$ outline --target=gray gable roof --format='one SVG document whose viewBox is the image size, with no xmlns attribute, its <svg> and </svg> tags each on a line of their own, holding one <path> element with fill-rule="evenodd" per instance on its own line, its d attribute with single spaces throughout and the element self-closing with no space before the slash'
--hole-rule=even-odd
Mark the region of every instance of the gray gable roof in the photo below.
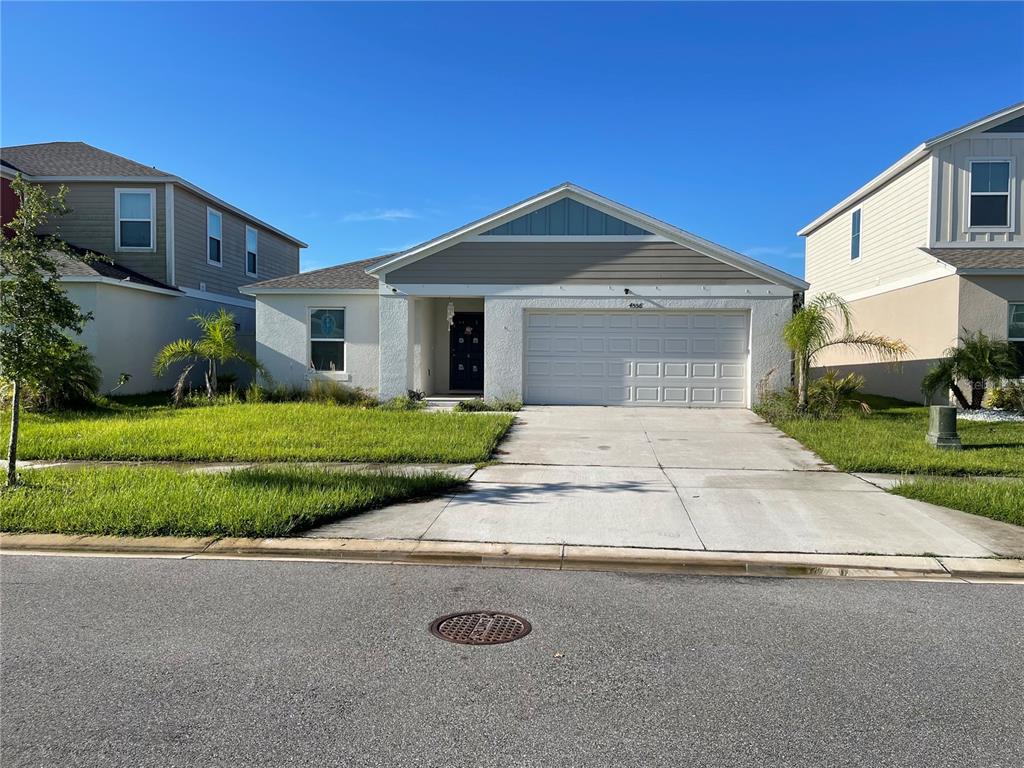
<svg viewBox="0 0 1024 768">
<path fill-rule="evenodd" d="M 242 287 L 243 292 L 249 289 L 322 289 L 329 290 L 348 289 L 377 289 L 379 281 L 377 277 L 366 274 L 365 270 L 376 263 L 393 257 L 398 254 L 391 253 L 372 258 L 355 261 L 344 264 L 258 282 Z"/>
<path fill-rule="evenodd" d="M 32 176 L 89 177 L 148 177 L 173 175 L 154 167 L 145 165 L 81 142 L 52 142 L 0 148 L 0 161 L 7 168 Z"/>
<path fill-rule="evenodd" d="M 1024 269 L 1024 248 L 921 248 L 924 252 L 958 269 Z"/>
<path fill-rule="evenodd" d="M 52 258 L 57 265 L 61 277 L 111 279 L 127 283 L 164 289 L 169 291 L 180 292 L 177 288 L 146 276 L 132 270 L 109 262 L 94 258 L 87 261 L 76 259 L 58 251 L 48 251 L 48 255 Z M 67 243 L 71 250 L 81 256 L 86 258 L 98 256 L 106 258 L 102 255 Z"/>
</svg>

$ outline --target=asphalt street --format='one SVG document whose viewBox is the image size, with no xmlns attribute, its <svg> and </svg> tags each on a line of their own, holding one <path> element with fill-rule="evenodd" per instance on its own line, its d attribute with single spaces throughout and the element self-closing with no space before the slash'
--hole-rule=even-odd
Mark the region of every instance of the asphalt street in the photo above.
<svg viewBox="0 0 1024 768">
<path fill-rule="evenodd" d="M 0 556 L 0 760 L 4 766 L 659 766 L 1014 766 L 1024 762 L 1024 586 L 729 578 L 363 564 L 22 556 Z M 441 614 L 474 609 L 505 610 L 531 620 L 533 633 L 501 647 L 449 645 L 427 633 L 430 621 Z"/>
</svg>

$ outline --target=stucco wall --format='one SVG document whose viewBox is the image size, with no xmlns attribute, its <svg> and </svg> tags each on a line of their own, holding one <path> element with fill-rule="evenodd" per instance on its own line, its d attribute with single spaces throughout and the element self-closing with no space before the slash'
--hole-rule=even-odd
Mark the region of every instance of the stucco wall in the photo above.
<svg viewBox="0 0 1024 768">
<path fill-rule="evenodd" d="M 485 320 L 485 398 L 503 397 L 520 399 L 522 395 L 523 377 L 522 373 L 525 312 L 530 309 L 561 309 L 624 310 L 628 302 L 615 298 L 487 297 L 484 302 Z M 651 310 L 750 310 L 752 330 L 750 384 L 751 396 L 756 398 L 757 383 L 773 369 L 772 388 L 779 389 L 789 384 L 790 354 L 781 338 L 782 327 L 791 316 L 793 299 L 785 297 L 756 299 L 726 298 L 691 299 L 687 298 L 663 299 L 651 303 Z"/>
<path fill-rule="evenodd" d="M 84 328 L 79 340 L 88 347 L 103 375 L 102 392 L 108 392 L 115 387 L 121 373 L 131 374 L 130 382 L 116 390 L 119 395 L 171 389 L 181 371 L 178 366 L 162 377 L 153 376 L 152 369 L 153 358 L 163 346 L 179 338 L 196 338 L 199 330 L 189 317 L 197 313 L 207 314 L 217 311 L 219 304 L 201 299 L 184 296 L 175 296 L 100 283 L 71 283 L 65 285 L 69 297 L 85 311 L 92 312 L 94 317 Z M 254 310 L 243 307 L 225 306 L 234 316 L 239 326 L 239 339 L 242 347 L 252 353 L 254 349 Z M 229 372 L 236 374 L 241 385 L 248 381 L 248 371 L 244 368 L 227 368 Z"/>
<path fill-rule="evenodd" d="M 991 275 L 963 277 L 959 278 L 959 328 L 972 332 L 980 330 L 993 337 L 1003 339 L 1007 338 L 1010 302 L 1024 302 L 1024 276 L 1006 276 Z"/>
<path fill-rule="evenodd" d="M 256 302 L 256 355 L 277 383 L 289 386 L 304 386 L 309 378 L 308 314 L 311 308 L 345 308 L 345 372 L 318 375 L 376 392 L 378 380 L 378 299 L 376 295 L 339 293 L 261 295 Z"/>
</svg>

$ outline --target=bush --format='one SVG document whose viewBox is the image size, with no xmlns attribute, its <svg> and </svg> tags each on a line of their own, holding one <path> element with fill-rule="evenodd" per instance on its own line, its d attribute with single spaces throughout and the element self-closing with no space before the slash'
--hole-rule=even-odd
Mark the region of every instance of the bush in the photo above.
<svg viewBox="0 0 1024 768">
<path fill-rule="evenodd" d="M 865 383 L 863 377 L 852 373 L 841 378 L 837 371 L 829 370 L 821 377 L 811 382 L 808 388 L 808 404 L 806 410 L 801 411 L 798 407 L 798 397 L 796 389 L 791 387 L 782 392 L 765 391 L 761 396 L 761 401 L 753 410 L 770 423 L 799 418 L 820 419 L 835 419 L 846 413 L 871 413 L 868 404 L 856 398 Z"/>
<path fill-rule="evenodd" d="M 312 402 L 329 403 L 346 406 L 374 407 L 377 402 L 374 397 L 361 388 L 349 386 L 332 380 L 322 379 L 315 379 L 310 382 L 307 399 Z"/>
<path fill-rule="evenodd" d="M 85 346 L 76 343 L 66 350 L 54 350 L 51 357 L 52 364 L 37 381 L 25 383 L 22 389 L 22 406 L 27 410 L 43 411 L 88 408 L 95 404 L 102 379 L 101 371 L 97 368 L 91 354 Z M 13 392 L 12 383 L 5 379 L 0 379 L 0 403 L 5 407 L 9 406 Z"/>
<path fill-rule="evenodd" d="M 986 407 L 1024 413 L 1024 380 L 1010 380 L 992 388 L 986 401 Z"/>
<path fill-rule="evenodd" d="M 453 410 L 460 412 L 517 412 L 521 410 L 523 402 L 513 399 L 498 398 L 490 400 L 477 399 L 465 400 L 459 402 L 455 405 Z"/>
<path fill-rule="evenodd" d="M 420 400 L 414 399 L 405 394 L 379 403 L 379 407 L 384 410 L 403 411 L 408 411 L 419 410 L 425 408 L 426 404 L 425 400 Z"/>
</svg>

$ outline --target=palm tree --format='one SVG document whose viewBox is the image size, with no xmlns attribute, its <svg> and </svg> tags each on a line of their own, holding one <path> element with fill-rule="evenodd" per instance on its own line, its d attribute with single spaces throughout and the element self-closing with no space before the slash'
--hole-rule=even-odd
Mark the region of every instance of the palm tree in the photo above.
<svg viewBox="0 0 1024 768">
<path fill-rule="evenodd" d="M 174 403 L 181 404 L 187 379 L 194 367 L 203 360 L 207 364 L 204 378 L 208 398 L 212 399 L 217 393 L 218 367 L 232 360 L 239 360 L 265 376 L 265 369 L 253 356 L 238 348 L 234 316 L 221 307 L 218 312 L 208 315 L 196 314 L 188 318 L 199 326 L 201 333 L 200 339 L 179 339 L 167 345 L 159 352 L 154 361 L 154 373 L 158 376 L 163 375 L 171 365 L 182 362 L 188 363 L 177 380 L 174 390 Z"/>
<path fill-rule="evenodd" d="M 1009 342 L 993 340 L 980 330 L 973 335 L 965 328 L 957 346 L 949 347 L 942 358 L 931 368 L 922 381 L 922 392 L 929 400 L 940 388 L 951 390 L 961 408 L 967 410 L 981 409 L 988 383 L 1017 376 L 1017 366 L 1015 350 Z M 971 397 L 969 402 L 957 382 L 967 380 L 971 387 Z"/>
<path fill-rule="evenodd" d="M 889 362 L 898 362 L 909 352 L 909 348 L 903 341 L 881 335 L 854 331 L 852 323 L 852 313 L 846 301 L 834 293 L 824 293 L 816 296 L 805 306 L 796 312 L 783 329 L 783 340 L 794 354 L 798 398 L 797 409 L 806 410 L 808 401 L 808 379 L 814 358 L 820 351 L 833 346 L 851 346 L 872 357 Z"/>
</svg>

